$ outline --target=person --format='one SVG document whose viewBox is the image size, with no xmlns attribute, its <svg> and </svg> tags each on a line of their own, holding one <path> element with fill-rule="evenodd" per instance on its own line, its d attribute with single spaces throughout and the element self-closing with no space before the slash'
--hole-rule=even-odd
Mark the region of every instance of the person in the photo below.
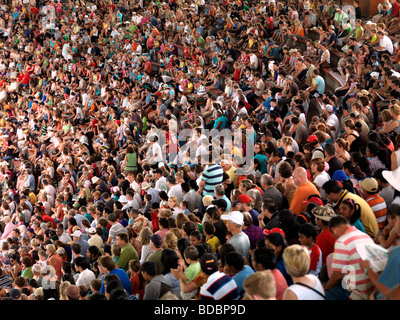
<svg viewBox="0 0 400 320">
<path fill-rule="evenodd" d="M 293 179 L 294 183 L 297 187 L 292 199 L 289 207 L 290 211 L 294 214 L 299 214 L 305 211 L 306 208 L 303 201 L 307 201 L 309 196 L 316 194 L 320 197 L 320 194 L 317 188 L 308 180 L 307 175 L 307 171 L 302 167 L 298 167 L 293 172 Z"/>
<path fill-rule="evenodd" d="M 319 279 L 314 274 L 308 274 L 310 267 L 310 256 L 307 249 L 303 246 L 295 244 L 287 247 L 283 253 L 283 259 L 287 270 L 293 280 L 293 284 L 287 288 L 283 296 L 283 300 L 325 300 L 325 291 Z"/>
<path fill-rule="evenodd" d="M 107 255 L 104 255 L 99 258 L 98 263 L 100 271 L 105 275 L 113 274 L 117 275 L 121 282 L 123 287 L 128 294 L 131 295 L 132 293 L 132 289 L 130 280 L 127 274 L 123 269 L 115 267 L 115 262 L 111 256 Z M 102 285 L 100 291 L 100 292 L 105 294 L 105 292 L 104 277 L 102 280 Z"/>
<path fill-rule="evenodd" d="M 166 293 L 172 291 L 170 286 L 163 275 L 158 273 L 156 264 L 152 261 L 147 261 L 141 265 L 141 268 L 144 280 L 145 280 L 149 283 L 146 284 L 144 293 L 143 300 L 158 300 Z"/>
<path fill-rule="evenodd" d="M 222 215 L 220 219 L 226 221 L 227 230 L 232 233 L 232 235 L 227 243 L 233 245 L 237 251 L 243 255 L 249 262 L 250 259 L 250 252 L 249 254 L 250 246 L 250 241 L 247 235 L 243 232 L 242 227 L 244 221 L 243 214 L 239 211 L 233 211 L 228 214 Z"/>
<path fill-rule="evenodd" d="M 139 260 L 139 256 L 136 250 L 129 241 L 129 238 L 127 233 L 123 232 L 122 233 L 118 233 L 116 237 L 116 244 L 120 246 L 121 250 L 121 252 L 116 262 L 116 266 L 123 269 L 123 270 L 128 271 L 129 267 L 129 261 L 134 260 Z"/>
<path fill-rule="evenodd" d="M 256 272 L 250 275 L 244 280 L 243 285 L 245 292 L 243 300 L 276 300 L 276 287 L 274 278 L 270 269 L 262 272 Z"/>
<path fill-rule="evenodd" d="M 163 251 L 162 244 L 162 239 L 160 235 L 158 234 L 154 234 L 148 236 L 150 240 L 150 248 L 152 249 L 153 253 L 150 254 L 146 260 L 146 262 L 149 261 L 153 262 L 156 264 L 157 270 L 156 269 L 157 275 L 158 275 L 162 274 L 163 270 L 163 265 L 161 261 L 162 249 Z"/>
<path fill-rule="evenodd" d="M 243 256 L 239 253 L 235 251 L 232 252 L 228 252 L 225 256 L 225 269 L 227 274 L 231 276 L 236 283 L 239 293 L 240 297 L 244 296 L 245 292 L 243 284 L 244 280 L 249 276 L 255 272 L 249 265 L 245 265 Z"/>
<path fill-rule="evenodd" d="M 309 252 L 310 256 L 310 268 L 309 273 L 314 275 L 318 277 L 322 267 L 322 252 L 318 245 L 316 244 L 317 230 L 316 226 L 313 224 L 308 222 L 301 225 L 298 230 L 299 236 L 299 241 L 302 246 L 306 247 Z"/>
<path fill-rule="evenodd" d="M 371 237 L 351 226 L 348 220 L 343 216 L 340 215 L 332 218 L 329 222 L 329 228 L 336 239 L 332 260 L 331 268 L 332 272 L 327 282 L 324 286 L 327 300 L 367 300 L 369 295 L 373 289 L 373 285 L 368 276 L 360 265 L 361 259 L 355 245 L 373 243 Z M 345 276 L 346 270 L 349 266 L 353 268 L 354 279 L 352 279 L 352 286 L 342 287 L 342 280 Z"/>
<path fill-rule="evenodd" d="M 367 234 L 374 238 L 377 234 L 379 230 L 377 221 L 375 216 L 372 210 L 369 206 L 367 202 L 359 196 L 355 194 L 343 189 L 338 182 L 334 180 L 330 180 L 323 185 L 323 188 L 327 197 L 331 202 L 335 204 L 334 209 L 338 210 L 343 200 L 348 198 L 352 199 L 356 203 L 360 205 L 360 219 L 364 227 Z"/>
<path fill-rule="evenodd" d="M 218 259 L 214 254 L 210 253 L 206 253 L 202 255 L 200 260 L 201 268 L 203 272 L 207 277 L 207 281 L 201 286 L 200 291 L 200 300 L 237 300 L 240 298 L 239 291 L 237 287 L 236 282 L 228 275 L 218 270 Z"/>
<path fill-rule="evenodd" d="M 192 281 L 197 277 L 201 270 L 201 268 L 199 260 L 199 252 L 196 246 L 191 245 L 186 248 L 183 253 L 184 258 L 187 266 L 184 272 L 184 277 L 181 279 L 187 283 L 188 283 Z M 188 293 L 183 292 L 182 290 L 181 294 L 183 300 L 189 300 L 193 298 L 197 294 L 197 290 L 193 290 L 192 292 Z"/>
<path fill-rule="evenodd" d="M 399 280 L 395 271 L 394 270 L 398 264 L 399 247 L 395 247 L 389 254 L 387 263 L 385 267 L 381 273 L 377 273 L 376 271 L 372 269 L 369 261 L 365 260 L 360 260 L 360 266 L 363 271 L 367 274 L 374 286 L 374 290 L 369 297 L 370 300 L 382 300 L 387 298 L 391 290 L 397 286 L 398 286 Z M 394 223 L 394 227 L 398 233 L 400 230 L 400 224 L 399 213 L 400 205 L 395 204 L 389 209 L 395 214 Z"/>
<path fill-rule="evenodd" d="M 77 257 L 74 261 L 74 267 L 77 272 L 78 272 L 77 277 L 75 283 L 78 286 L 83 285 L 90 289 L 90 285 L 92 280 L 96 278 L 94 273 L 93 272 L 89 267 L 90 267 L 89 263 L 88 258 L 84 257 Z"/>
<path fill-rule="evenodd" d="M 340 214 L 344 216 L 350 222 L 352 226 L 354 226 L 359 230 L 365 233 L 365 229 L 360 219 L 360 205 L 355 202 L 354 200 L 350 199 L 344 199 L 340 205 L 339 210 L 340 208 Z"/>
<path fill-rule="evenodd" d="M 374 213 L 378 223 L 378 227 L 381 232 L 386 223 L 386 218 L 387 208 L 386 201 L 378 194 L 379 188 L 378 181 L 374 178 L 367 178 L 360 182 L 360 186 L 362 187 L 363 193 L 364 198 Z"/>
</svg>

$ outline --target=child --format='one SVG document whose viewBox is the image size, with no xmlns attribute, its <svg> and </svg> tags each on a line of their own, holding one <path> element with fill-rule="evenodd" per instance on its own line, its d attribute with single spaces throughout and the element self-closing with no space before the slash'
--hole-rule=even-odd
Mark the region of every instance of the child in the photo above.
<svg viewBox="0 0 400 320">
<path fill-rule="evenodd" d="M 189 265 L 186 269 L 184 273 L 185 278 L 182 280 L 188 283 L 197 277 L 201 270 L 200 262 L 198 260 L 199 253 L 196 247 L 192 246 L 188 246 L 184 251 L 184 257 L 187 264 L 188 265 Z M 193 299 L 197 292 L 197 289 L 189 293 L 180 292 L 183 300 L 188 300 Z"/>
<path fill-rule="evenodd" d="M 140 262 L 137 260 L 131 260 L 129 263 L 129 270 L 131 275 L 130 279 L 132 288 L 132 295 L 136 295 L 140 299 L 138 300 L 143 300 L 145 284 L 145 281 L 142 275 L 140 267 Z"/>
<path fill-rule="evenodd" d="M 214 235 L 215 229 L 214 225 L 211 222 L 205 221 L 203 225 L 204 234 L 206 235 L 206 243 L 208 243 L 209 244 L 211 248 L 213 253 L 217 253 L 217 250 L 218 248 L 221 244 L 218 238 Z"/>
<path fill-rule="evenodd" d="M 387 219 L 388 223 L 383 229 L 381 233 L 376 237 L 375 242 L 376 243 L 380 245 L 389 251 L 396 247 L 400 244 L 400 236 L 399 234 L 394 227 L 396 215 L 395 213 L 389 210 L 387 213 Z"/>
<path fill-rule="evenodd" d="M 150 194 L 146 194 L 144 197 L 145 206 L 144 207 L 143 213 L 145 216 L 149 214 L 152 204 L 152 195 Z"/>
<path fill-rule="evenodd" d="M 310 268 L 309 273 L 314 275 L 318 277 L 322 266 L 322 253 L 319 247 L 315 243 L 316 238 L 317 234 L 317 229 L 313 224 L 309 223 L 305 223 L 299 227 L 298 231 L 300 244 L 308 249 L 310 256 L 311 261 L 310 264 Z"/>
<path fill-rule="evenodd" d="M 188 201 L 184 200 L 181 202 L 181 206 L 180 204 L 183 213 L 186 215 L 188 215 L 190 212 L 188 208 Z"/>
<path fill-rule="evenodd" d="M 95 279 L 91 280 L 90 285 L 90 287 L 91 293 L 101 292 L 100 291 L 102 283 L 102 281 L 103 280 L 95 278 L 97 279 Z"/>
<path fill-rule="evenodd" d="M 116 264 L 120 256 L 121 252 L 121 247 L 117 244 L 113 244 L 111 247 L 112 257 L 115 262 Z"/>
<path fill-rule="evenodd" d="M 47 265 L 47 255 L 45 251 L 43 250 L 42 250 L 38 252 L 39 260 L 37 263 L 42 267 L 48 266 Z"/>
</svg>

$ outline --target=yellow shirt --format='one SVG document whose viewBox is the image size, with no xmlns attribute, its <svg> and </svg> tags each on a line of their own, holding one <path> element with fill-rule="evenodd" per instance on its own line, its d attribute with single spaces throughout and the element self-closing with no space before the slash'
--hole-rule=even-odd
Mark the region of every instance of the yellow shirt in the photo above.
<svg viewBox="0 0 400 320">
<path fill-rule="evenodd" d="M 211 248 L 213 253 L 216 253 L 218 248 L 221 244 L 218 238 L 219 237 L 214 236 L 205 242 L 208 244 L 209 244 Z"/>
</svg>

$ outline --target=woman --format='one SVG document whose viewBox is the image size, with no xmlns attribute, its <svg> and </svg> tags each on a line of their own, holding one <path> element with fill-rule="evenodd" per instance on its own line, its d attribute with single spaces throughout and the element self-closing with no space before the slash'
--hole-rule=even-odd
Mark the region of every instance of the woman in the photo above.
<svg viewBox="0 0 400 320">
<path fill-rule="evenodd" d="M 399 167 L 400 167 L 400 134 L 398 135 L 397 135 L 395 139 L 396 151 L 391 153 L 391 171 L 393 171 Z"/>
<path fill-rule="evenodd" d="M 400 132 L 400 105 L 396 104 L 389 107 L 389 110 L 392 116 L 392 120 L 386 124 L 386 125 L 382 131 L 381 129 L 381 132 L 388 133 L 392 136 L 397 136 Z"/>
<path fill-rule="evenodd" d="M 168 198 L 168 206 L 173 213 L 173 216 L 171 216 L 175 219 L 178 214 L 183 212 L 181 208 L 177 197 L 176 196 L 172 196 Z"/>
<path fill-rule="evenodd" d="M 274 261 L 278 270 L 280 271 L 286 280 L 287 284 L 290 285 L 293 283 L 291 276 L 288 273 L 285 266 L 283 258 L 283 253 L 287 247 L 288 246 L 284 236 L 280 233 L 276 232 L 268 234 L 265 239 L 265 246 L 273 250 L 274 254 Z"/>
<path fill-rule="evenodd" d="M 143 264 L 147 259 L 153 252 L 153 251 L 150 246 L 150 241 L 149 236 L 150 238 L 153 234 L 153 233 L 149 227 L 145 227 L 140 231 L 139 236 L 139 238 L 142 245 L 141 253 L 140 258 L 140 264 Z"/>
<path fill-rule="evenodd" d="M 325 300 L 325 292 L 319 279 L 315 275 L 309 274 L 310 264 L 310 256 L 307 248 L 297 244 L 287 247 L 283 253 L 283 258 L 285 266 L 288 272 L 293 280 L 293 284 L 288 287 L 284 293 L 283 300 Z"/>
<path fill-rule="evenodd" d="M 130 172 L 136 173 L 138 169 L 138 164 L 137 149 L 134 147 L 129 146 L 127 149 L 127 151 L 122 166 L 124 169 L 125 170 L 125 174 L 127 174 Z"/>
<path fill-rule="evenodd" d="M 373 176 L 376 170 L 382 168 L 386 170 L 388 166 L 386 154 L 384 150 L 382 149 L 378 143 L 374 141 L 370 141 L 367 145 L 366 152 L 366 156 L 368 160 L 370 169 L 371 169 L 371 175 Z"/>
<path fill-rule="evenodd" d="M 311 160 L 311 172 L 313 176 L 313 181 L 318 187 L 321 193 L 323 191 L 322 187 L 324 183 L 330 180 L 330 177 L 327 171 L 325 171 L 325 162 L 323 158 L 315 158 Z M 322 198 L 322 193 L 321 196 Z"/>
<path fill-rule="evenodd" d="M 344 123 L 344 129 L 347 134 L 347 141 L 349 144 L 349 153 L 359 151 L 364 144 L 364 140 L 365 140 L 362 136 L 361 138 L 361 134 L 362 133 L 357 130 L 356 131 L 356 126 L 353 120 L 349 119 L 346 119 Z"/>
<path fill-rule="evenodd" d="M 355 227 L 359 230 L 365 233 L 366 232 L 364 227 L 360 219 L 361 215 L 361 209 L 360 205 L 353 200 L 354 199 L 346 198 L 341 203 L 339 208 L 341 215 L 342 215 L 349 221 L 351 225 Z"/>
</svg>

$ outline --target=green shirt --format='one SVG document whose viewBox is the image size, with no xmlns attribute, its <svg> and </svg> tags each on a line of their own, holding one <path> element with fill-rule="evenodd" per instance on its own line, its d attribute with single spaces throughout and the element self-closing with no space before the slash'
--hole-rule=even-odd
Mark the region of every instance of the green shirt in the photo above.
<svg viewBox="0 0 400 320">
<path fill-rule="evenodd" d="M 139 260 L 139 257 L 137 252 L 135 248 L 129 243 L 128 243 L 121 249 L 121 253 L 117 261 L 116 265 L 125 270 L 126 271 L 128 271 L 129 267 L 129 261 L 132 260 Z"/>
<path fill-rule="evenodd" d="M 29 267 L 27 268 L 23 271 L 21 276 L 27 279 L 29 279 L 33 278 L 33 276 L 32 267 Z"/>
<path fill-rule="evenodd" d="M 188 279 L 187 283 L 191 281 L 200 273 L 201 269 L 200 262 L 196 262 L 196 263 L 189 265 L 185 272 L 185 275 Z"/>
</svg>

